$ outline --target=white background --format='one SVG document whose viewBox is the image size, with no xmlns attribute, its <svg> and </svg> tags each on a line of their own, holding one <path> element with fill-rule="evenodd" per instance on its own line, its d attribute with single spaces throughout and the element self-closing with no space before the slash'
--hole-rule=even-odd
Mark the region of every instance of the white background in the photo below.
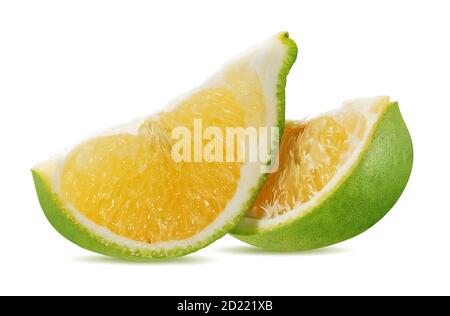
<svg viewBox="0 0 450 316">
<path fill-rule="evenodd" d="M 111 294 L 207 295 L 450 294 L 450 223 L 449 190 L 450 40 L 450 7 L 447 1 L 262 1 L 194 1 L 4 1 L 0 2 L 0 133 L 1 137 L 0 220 L 0 294 Z M 92 254 L 66 241 L 47 223 L 36 198 L 29 168 L 95 131 L 151 113 L 181 93 L 200 83 L 230 57 L 268 36 L 283 30 L 288 30 L 299 46 L 299 58 L 289 78 L 287 92 L 287 114 L 289 118 L 301 118 L 338 107 L 344 99 L 385 94 L 398 101 L 415 144 L 415 163 L 410 182 L 399 202 L 380 223 L 363 235 L 336 246 L 311 252 L 287 254 L 268 253 L 245 245 L 227 236 L 201 252 L 171 261 L 146 264 L 127 263 Z"/>
</svg>

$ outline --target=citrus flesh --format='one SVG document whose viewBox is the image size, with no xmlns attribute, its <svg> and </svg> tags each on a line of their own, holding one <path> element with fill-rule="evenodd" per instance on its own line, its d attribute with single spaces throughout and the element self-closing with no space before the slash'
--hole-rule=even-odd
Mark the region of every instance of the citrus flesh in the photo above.
<svg viewBox="0 0 450 316">
<path fill-rule="evenodd" d="M 242 163 L 236 162 L 225 163 L 189 162 L 174 162 L 171 156 L 171 149 L 175 142 L 170 133 L 175 127 L 184 126 L 194 133 L 193 121 L 201 117 L 205 127 L 212 126 L 221 128 L 225 134 L 225 127 L 256 126 L 265 124 L 266 120 L 263 114 L 256 118 L 250 116 L 246 108 L 265 114 L 265 105 L 260 82 L 252 69 L 240 69 L 248 77 L 252 77 L 253 81 L 246 81 L 246 87 L 230 85 L 225 88 L 209 89 L 199 92 L 185 101 L 172 112 L 162 113 L 146 121 L 139 127 L 137 136 L 123 134 L 97 138 L 82 144 L 73 150 L 66 159 L 61 174 L 61 189 L 64 199 L 90 220 L 122 236 L 147 243 L 186 239 L 195 235 L 215 220 L 236 192 Z"/>
<path fill-rule="evenodd" d="M 225 135 L 225 129 L 231 127 L 246 127 L 275 126 L 281 128 L 284 120 L 284 87 L 287 74 L 296 57 L 296 45 L 285 32 L 268 40 L 248 53 L 231 62 L 203 85 L 167 107 L 167 110 L 132 123 L 106 132 L 81 143 L 68 152 L 37 166 L 33 172 L 38 193 L 43 209 L 53 226 L 68 239 L 87 249 L 108 255 L 127 258 L 147 259 L 183 255 L 202 248 L 224 234 L 236 224 L 253 200 L 264 178 L 255 164 L 225 160 L 216 162 L 196 161 L 175 161 L 171 152 L 177 140 L 171 137 L 173 130 L 181 126 L 195 136 L 194 122 L 200 119 L 203 129 L 210 127 L 219 128 Z M 190 147 L 194 150 L 195 145 L 192 137 Z"/>
<path fill-rule="evenodd" d="M 245 218 L 233 232 L 237 238 L 259 247 L 277 250 L 304 250 L 324 247 L 353 237 L 368 229 L 383 217 L 398 199 L 408 180 L 412 164 L 412 146 L 409 134 L 396 104 L 389 101 L 386 97 L 348 101 L 341 109 L 305 122 L 288 122 L 280 145 L 279 160 L 279 169 L 274 173 L 270 174 L 253 205 L 247 213 Z"/>
<path fill-rule="evenodd" d="M 279 153 L 281 164 L 278 171 L 271 174 L 259 194 L 255 203 L 246 215 L 253 218 L 270 218 L 280 216 L 293 209 L 298 205 L 308 202 L 319 192 L 320 192 L 348 159 L 364 136 L 367 128 L 366 117 L 361 113 L 350 112 L 352 113 L 341 112 L 330 116 L 326 115 L 304 123 L 289 122 L 286 126 Z"/>
</svg>

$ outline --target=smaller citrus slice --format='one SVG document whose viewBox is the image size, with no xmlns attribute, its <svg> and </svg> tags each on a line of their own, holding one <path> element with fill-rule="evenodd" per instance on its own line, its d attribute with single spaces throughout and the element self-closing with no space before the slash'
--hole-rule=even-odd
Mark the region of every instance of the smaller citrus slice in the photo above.
<svg viewBox="0 0 450 316">
<path fill-rule="evenodd" d="M 223 146 L 221 138 L 229 128 L 249 128 L 272 127 L 282 129 L 284 124 L 284 102 L 286 77 L 296 57 L 297 47 L 285 32 L 269 39 L 227 64 L 204 84 L 168 105 L 164 111 L 107 131 L 82 142 L 68 151 L 40 164 L 32 170 L 41 206 L 51 224 L 66 238 L 84 248 L 106 255 L 131 259 L 149 259 L 185 255 L 206 246 L 226 233 L 237 223 L 253 201 L 265 177 L 260 168 L 260 164 L 265 165 L 269 161 L 258 162 L 226 158 L 224 153 L 220 154 L 218 145 L 214 151 L 208 146 L 214 139 Z M 236 140 L 235 149 L 244 147 L 244 139 Z M 207 136 L 208 127 L 216 133 Z M 232 152 L 231 158 L 236 158 L 236 154 Z M 209 156 L 217 158 L 210 161 Z"/>
<path fill-rule="evenodd" d="M 233 235 L 239 239 L 255 246 L 276 250 L 306 250 L 324 247 L 349 239 L 365 231 L 379 221 L 391 208 L 400 196 L 406 185 L 411 171 L 413 159 L 413 149 L 411 139 L 396 102 L 390 102 L 387 96 L 346 101 L 341 109 L 304 122 L 288 122 L 280 145 L 278 170 L 271 174 L 245 218 L 233 231 Z"/>
</svg>

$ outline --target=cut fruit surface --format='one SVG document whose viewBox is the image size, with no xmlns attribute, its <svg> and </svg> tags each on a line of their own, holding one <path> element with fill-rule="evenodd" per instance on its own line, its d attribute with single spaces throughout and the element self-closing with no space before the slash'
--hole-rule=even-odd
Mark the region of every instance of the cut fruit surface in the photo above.
<svg viewBox="0 0 450 316">
<path fill-rule="evenodd" d="M 325 115 L 307 122 L 291 122 L 286 125 L 285 132 L 280 148 L 280 158 L 281 164 L 278 172 L 271 174 L 247 216 L 254 218 L 273 218 L 285 214 L 296 207 L 313 199 L 316 194 L 321 191 L 344 164 L 350 159 L 351 155 L 362 141 L 367 129 L 367 120 L 364 113 L 343 111 L 329 115 Z"/>
<path fill-rule="evenodd" d="M 305 250 L 327 246 L 353 237 L 369 228 L 384 216 L 398 199 L 406 184 L 411 170 L 413 153 L 411 140 L 396 103 L 391 103 L 387 97 L 347 101 L 342 108 L 306 122 L 288 122 L 279 149 L 280 166 L 276 173 L 271 174 L 245 218 L 234 231 L 236 237 L 256 246 L 278 250 Z"/>
<path fill-rule="evenodd" d="M 171 136 L 171 130 L 181 126 L 186 127 L 193 133 L 193 122 L 200 117 L 205 127 L 212 126 L 223 128 L 225 134 L 225 127 L 234 127 L 265 124 L 266 118 L 261 114 L 257 121 L 245 112 L 245 106 L 258 109 L 259 113 L 266 113 L 260 82 L 256 79 L 245 91 L 246 96 L 239 96 L 242 92 L 233 88 L 207 89 L 195 94 L 171 112 L 158 114 L 142 123 L 136 135 L 122 134 L 96 138 L 80 145 L 68 155 L 61 171 L 61 192 L 65 200 L 89 219 L 119 235 L 135 240 L 151 243 L 185 239 L 194 236 L 214 221 L 235 194 L 241 174 L 241 163 L 235 162 L 228 163 L 176 162 L 172 159 L 171 150 L 176 142 Z M 247 98 L 240 103 L 236 102 L 237 97 Z M 249 74 L 253 69 L 245 69 Z"/>
<path fill-rule="evenodd" d="M 284 33 L 270 39 L 231 62 L 203 85 L 169 105 L 165 111 L 108 131 L 85 141 L 63 154 L 34 168 L 33 173 L 41 204 L 49 220 L 57 230 L 70 240 L 87 249 L 108 255 L 129 258 L 147 259 L 187 254 L 205 246 L 224 234 L 235 225 L 254 199 L 264 177 L 258 164 L 243 162 L 208 162 L 195 160 L 195 122 L 201 120 L 202 128 L 215 127 L 225 135 L 227 127 L 255 127 L 270 126 L 283 128 L 284 118 L 284 92 L 286 77 L 297 53 L 295 43 Z M 192 151 L 192 161 L 177 161 L 173 159 L 172 151 L 177 142 L 171 132 L 180 127 L 194 135 L 189 144 Z"/>
</svg>

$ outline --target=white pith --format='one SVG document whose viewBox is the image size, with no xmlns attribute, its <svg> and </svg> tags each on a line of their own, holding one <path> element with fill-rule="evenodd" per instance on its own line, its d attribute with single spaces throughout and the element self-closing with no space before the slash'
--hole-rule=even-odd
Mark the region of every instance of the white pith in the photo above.
<svg viewBox="0 0 450 316">
<path fill-rule="evenodd" d="M 184 248 L 195 245 L 206 240 L 219 231 L 239 214 L 243 206 L 250 198 L 262 175 L 259 164 L 244 163 L 241 168 L 241 174 L 236 193 L 218 217 L 208 226 L 198 234 L 188 239 L 150 244 L 129 239 L 114 233 L 108 229 L 95 223 L 76 210 L 72 205 L 67 204 L 63 207 L 85 228 L 107 242 L 114 243 L 131 249 L 147 251 L 167 251 L 178 248 Z M 236 63 L 246 62 L 255 69 L 262 82 L 267 106 L 267 119 L 266 126 L 277 126 L 278 122 L 277 101 L 276 97 L 279 74 L 283 67 L 284 61 L 287 55 L 287 47 L 278 35 L 269 39 L 223 66 L 224 67 L 202 85 L 178 98 L 167 105 L 163 111 L 173 110 L 182 101 L 204 89 L 220 86 L 224 83 L 223 74 L 228 67 L 232 67 Z M 33 168 L 44 176 L 54 193 L 61 199 L 62 195 L 60 189 L 60 174 L 66 158 L 74 147 Z M 128 134 L 137 134 L 140 125 L 152 116 L 148 116 L 97 134 L 92 138 L 109 135 Z"/>
<path fill-rule="evenodd" d="M 258 219 L 246 217 L 239 223 L 239 227 L 244 228 L 250 228 L 253 230 L 266 230 L 291 221 L 302 216 L 319 204 L 341 181 L 351 170 L 359 159 L 368 141 L 372 134 L 377 122 L 386 106 L 389 104 L 389 98 L 385 96 L 379 96 L 371 98 L 362 98 L 345 101 L 342 106 L 338 111 L 349 112 L 359 112 L 363 114 L 367 120 L 367 129 L 361 141 L 360 141 L 348 160 L 342 165 L 338 171 L 324 187 L 310 200 L 293 208 L 284 214 L 276 217 Z M 375 112 L 371 112 L 371 109 L 377 108 L 380 105 L 380 111 Z M 327 116 L 332 116 L 335 111 L 323 114 Z"/>
</svg>

